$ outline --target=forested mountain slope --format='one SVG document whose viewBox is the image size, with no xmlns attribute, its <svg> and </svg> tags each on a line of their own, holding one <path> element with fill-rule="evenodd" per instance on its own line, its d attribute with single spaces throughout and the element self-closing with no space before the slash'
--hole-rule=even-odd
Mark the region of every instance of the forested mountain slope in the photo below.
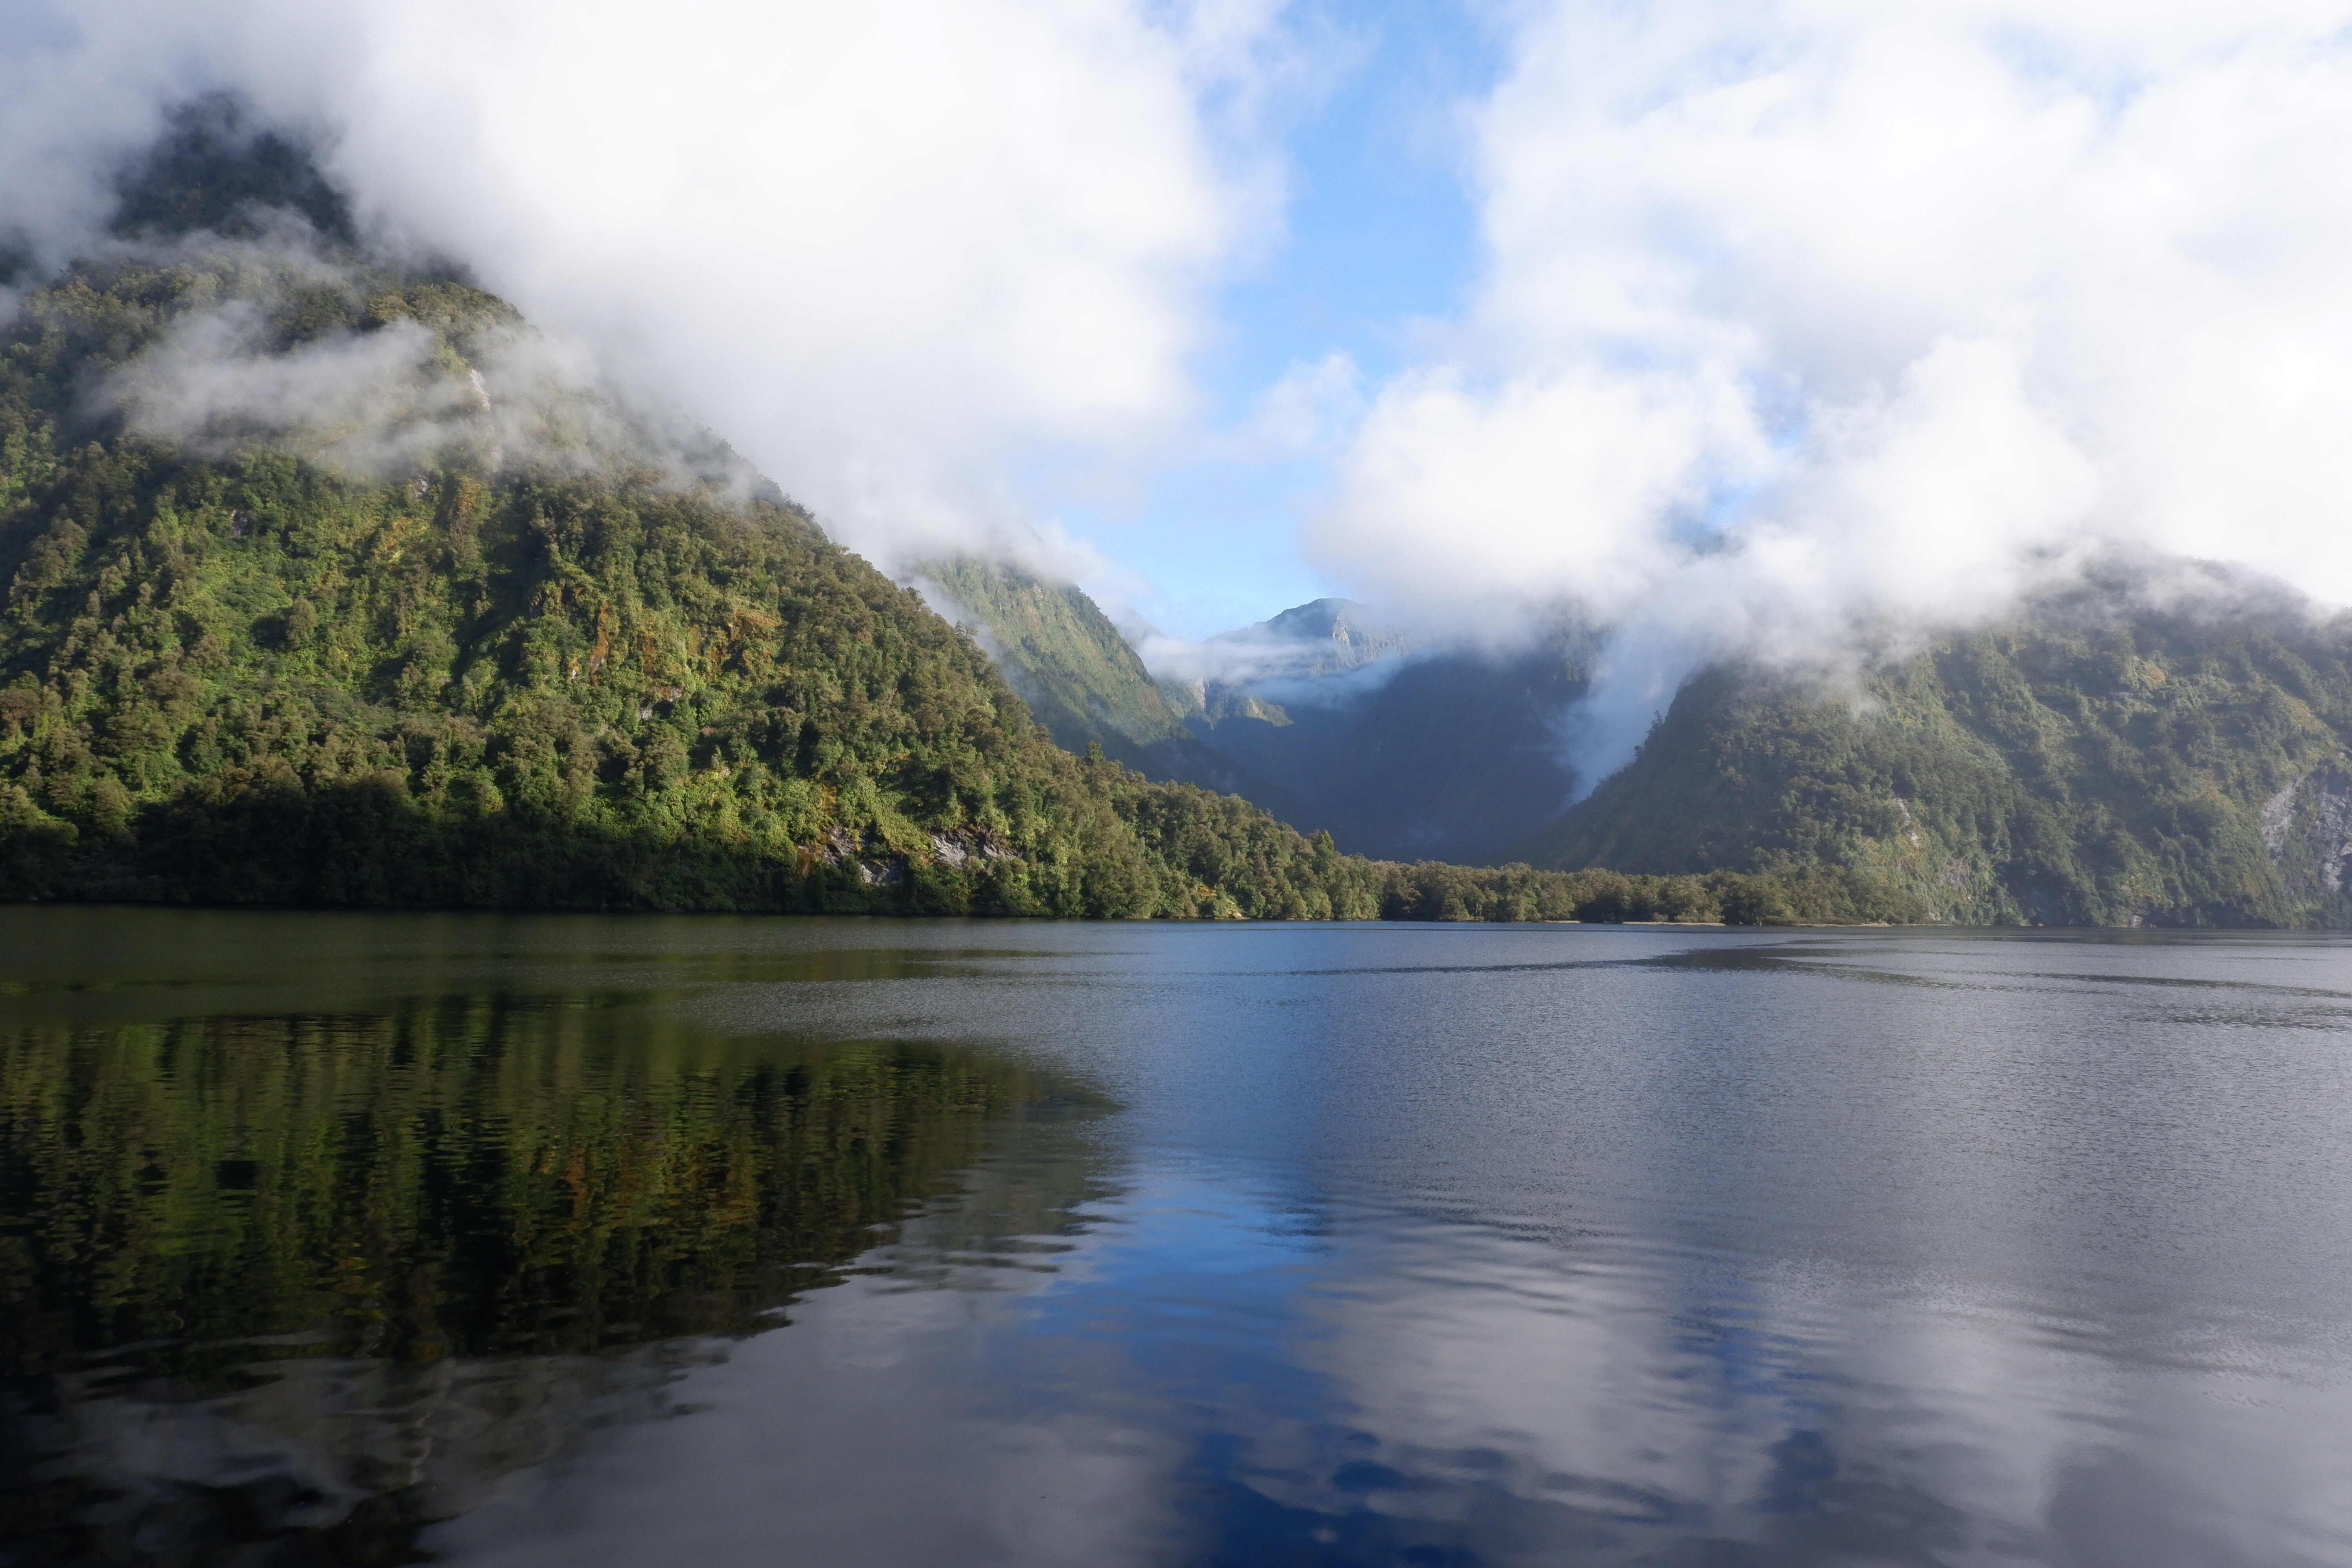
<svg viewBox="0 0 2352 1568">
<path fill-rule="evenodd" d="M 1129 914 L 1375 912 L 1377 871 L 1337 859 L 1242 802 L 1145 781 L 1052 747 L 977 647 L 789 508 L 646 467 L 614 472 L 510 457 L 512 429 L 467 402 L 512 313 L 459 284 L 296 268 L 224 245 L 172 259 L 86 268 L 28 300 L 0 348 L 0 817 L 7 894 L 522 905 L 969 910 Z M 439 445 L 398 452 L 398 477 L 343 478 L 270 438 L 213 458 L 140 434 L 119 409 L 87 417 L 101 388 L 136 382 L 200 315 L 235 305 L 281 363 L 332 344 L 349 373 L 394 328 L 430 339 L 392 416 Z"/>
<path fill-rule="evenodd" d="M 1901 914 L 1856 879 L 1636 878 L 1385 864 L 1343 855 L 1247 803 L 1057 749 L 975 642 L 824 533 L 709 436 L 627 405 L 490 297 L 457 279 L 371 260 L 308 159 L 215 103 L 181 118 L 177 137 L 125 181 L 121 244 L 21 299 L 0 341 L 0 898 L 1195 917 L 1738 920 Z"/>
<path fill-rule="evenodd" d="M 1185 721 L 1208 747 L 1290 793 L 1301 825 L 1328 831 L 1348 850 L 1379 856 L 1488 863 L 1505 858 L 1527 835 L 1557 815 L 1573 784 L 1558 725 L 1585 688 L 1586 652 L 1576 638 L 1555 637 L 1511 657 L 1463 652 L 1397 657 L 1376 665 L 1249 685 Z"/>
<path fill-rule="evenodd" d="M 208 106 L 125 185 L 121 242 L 23 298 L 0 338 L 0 896 L 578 908 L 686 908 L 1299 918 L 2169 921 L 2342 923 L 2352 834 L 2352 669 L 2346 632 L 2294 610 L 2115 616 L 2097 595 L 1875 672 L 1861 707 L 1716 672 L 1685 689 L 1636 763 L 1539 836 L 1528 857 L 1565 871 L 1391 864 L 1340 851 L 1502 858 L 1567 786 L 1554 726 L 1581 691 L 1588 646 L 1565 633 L 1514 666 L 1399 654 L 1349 606 L 1306 606 L 1277 626 L 1344 647 L 1303 698 L 1270 681 L 1194 718 L 1193 775 L 1252 789 L 1348 840 L 1305 837 L 1244 799 L 1139 776 L 1103 751 L 1185 745 L 1174 711 L 1084 595 L 996 569 L 951 569 L 999 641 L 1013 627 L 1045 707 L 1092 756 L 1056 748 L 979 644 L 849 552 L 709 436 L 629 405 L 463 279 L 373 259 L 300 151 Z"/>
<path fill-rule="evenodd" d="M 1076 751 L 1090 742 L 1153 778 L 1176 779 L 1244 795 L 1304 829 L 1328 831 L 1344 851 L 1385 858 L 1491 863 L 1559 813 L 1574 780 L 1562 754 L 1559 721 L 1584 689 L 1587 639 L 1564 629 L 1516 655 L 1417 651 L 1406 637 L 1349 600 L 1320 599 L 1208 640 L 1199 653 L 1213 675 L 1152 677 L 1108 618 L 1076 586 L 1045 583 L 1002 564 L 957 562 L 929 574 L 953 615 L 968 617 L 1003 672 L 1060 742 Z"/>
<path fill-rule="evenodd" d="M 2352 922 L 2347 860 L 2352 850 L 2352 621 L 2322 618 L 2282 594 L 2210 578 L 2171 608 L 2150 608 L 2145 583 L 2123 574 L 2033 607 L 2005 627 L 1958 637 L 1866 673 L 1861 700 L 1719 668 L 1686 685 L 1633 763 L 1523 848 L 1538 865 L 1608 865 L 1654 872 L 1728 867 L 1759 870 L 1853 869 L 1954 921 L 2071 924 L 2342 925 Z"/>
<path fill-rule="evenodd" d="M 1203 745 L 1181 723 L 1135 650 L 1092 599 L 1074 584 L 1049 582 L 1014 565 L 964 557 L 932 564 L 918 584 L 940 612 L 973 629 L 1006 679 L 1061 746 L 1082 755 L 1089 745 L 1152 779 L 1193 784 L 1223 794 L 1239 795 L 1288 820 L 1298 804 L 1285 792 Z"/>
</svg>

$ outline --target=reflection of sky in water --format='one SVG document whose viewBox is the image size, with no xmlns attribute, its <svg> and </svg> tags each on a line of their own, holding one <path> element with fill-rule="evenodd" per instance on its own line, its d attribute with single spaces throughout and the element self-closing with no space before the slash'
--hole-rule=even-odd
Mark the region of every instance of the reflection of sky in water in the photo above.
<svg viewBox="0 0 2352 1568">
<path fill-rule="evenodd" d="M 1107 1081 L 1126 1103 L 1118 1185 L 1053 1275 L 999 1280 L 963 1309 L 910 1308 L 880 1279 L 811 1301 L 794 1328 L 688 1379 L 680 1397 L 712 1405 L 685 1469 L 725 1477 L 708 1510 L 798 1561 L 2264 1564 L 2352 1561 L 2352 1416 L 2338 1340 L 2346 1229 L 2340 1141 L 2343 950 L 2315 945 L 2167 947 L 1893 938 L 1707 942 L 1653 932 L 1563 951 L 1553 933 L 1299 933 L 1242 946 L 1085 935 L 1113 964 L 1056 951 L 983 974 L 770 1001 L 799 1010 L 887 1011 L 906 1028 L 1001 1017 L 1025 1047 Z M 532 1510 L 451 1537 L 481 1543 L 575 1516 L 584 1536 L 537 1545 L 533 1561 L 676 1527 L 676 1431 L 628 1433 Z M 874 1427 L 841 1433 L 818 1417 L 850 1385 Z M 921 1537 L 877 1543 L 859 1533 L 877 1519 Z M 1034 1029 L 1041 984 L 1059 1032 Z"/>
<path fill-rule="evenodd" d="M 625 1044 L 640 1016 L 706 1037 L 950 1040 L 974 1060 L 1037 1069 L 943 1197 L 767 1332 L 628 1352 L 524 1373 L 485 1356 L 440 1373 L 469 1387 L 478 1443 L 499 1436 L 500 1388 L 536 1381 L 543 1410 L 425 1543 L 455 1563 L 1137 1563 L 2064 1564 L 2081 1568 L 2270 1568 L 2352 1562 L 2352 948 L 2323 940 L 2069 941 L 1927 932 L 1733 935 L 1624 931 L 1181 930 L 1006 925 L 690 922 L 502 922 L 497 952 L 454 952 L 447 924 L 381 949 L 365 983 L 396 994 L 432 975 L 526 972 L 545 990 L 593 982 L 624 995 L 600 1028 Z M 130 1004 L 58 983 L 54 1005 L 106 1017 Z"/>
<path fill-rule="evenodd" d="M 689 1419 L 621 1427 L 428 1542 L 464 1562 L 878 1563 L 1521 1563 L 2272 1564 L 2352 1561 L 2342 1476 L 2352 1472 L 2352 1404 L 2338 1379 L 2117 1359 L 2009 1310 L 1618 1237 L 1571 1246 L 1365 1205 L 1312 1211 L 1288 1194 L 1198 1164 L 1134 1170 L 1049 1275 L 974 1264 L 939 1272 L 922 1225 L 874 1261 L 905 1264 L 935 1289 L 877 1272 L 808 1301 L 791 1328 L 745 1342 L 726 1363 L 687 1373 L 668 1392 Z"/>
</svg>

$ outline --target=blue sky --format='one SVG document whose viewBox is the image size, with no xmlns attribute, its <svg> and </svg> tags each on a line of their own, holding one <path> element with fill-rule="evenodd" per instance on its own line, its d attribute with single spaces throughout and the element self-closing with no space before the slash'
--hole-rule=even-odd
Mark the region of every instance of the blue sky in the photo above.
<svg viewBox="0 0 2352 1568">
<path fill-rule="evenodd" d="M 1370 385 L 1408 363 L 1417 326 L 1454 314 L 1475 279 L 1479 257 L 1475 216 L 1458 145 L 1458 108 L 1486 93 L 1501 66 L 1502 38 L 1452 0 L 1378 0 L 1336 7 L 1328 18 L 1337 77 L 1298 109 L 1285 146 L 1289 185 L 1280 241 L 1219 292 L 1213 339 L 1194 365 L 1212 428 L 1232 433 L 1248 426 L 1264 395 L 1293 367 L 1345 354 Z M 1319 454 L 1219 451 L 1213 443 L 1151 472 L 1139 490 L 1115 503 L 1048 506 L 1061 527 L 1149 580 L 1157 593 L 1136 606 L 1161 630 L 1192 637 L 1233 628 L 1341 588 L 1315 571 L 1296 547 L 1297 522 L 1325 495 L 1328 471 Z"/>
</svg>

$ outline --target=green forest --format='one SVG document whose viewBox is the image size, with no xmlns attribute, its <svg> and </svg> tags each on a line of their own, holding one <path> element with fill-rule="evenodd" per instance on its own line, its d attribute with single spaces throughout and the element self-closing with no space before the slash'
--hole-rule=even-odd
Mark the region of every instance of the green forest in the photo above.
<svg viewBox="0 0 2352 1568">
<path fill-rule="evenodd" d="M 152 438 L 91 400 L 194 315 L 232 302 L 255 314 L 269 353 L 426 331 L 433 348 L 399 407 L 446 407 L 432 381 L 463 386 L 513 312 L 464 284 L 344 266 L 296 268 L 228 241 L 173 260 L 85 265 L 26 300 L 0 350 L 0 897 L 396 906 L 853 911 L 1114 918 L 1595 919 L 1889 918 L 1904 911 L 1848 879 L 1648 878 L 1395 865 L 1340 855 L 1244 802 L 1055 748 L 975 643 L 782 501 L 588 449 L 577 397 L 535 416 L 551 459 L 492 468 L 463 430 L 396 474 L 352 478 L 266 430 L 210 454 Z"/>
<path fill-rule="evenodd" d="M 712 437 L 561 371 L 514 310 L 455 276 L 370 259 L 332 190 L 290 143 L 230 135 L 219 105 L 197 109 L 122 189 L 121 248 L 23 295 L 0 351 L 0 900 L 1161 918 L 2334 924 L 2351 919 L 2352 640 L 2297 605 L 2116 580 L 2030 607 L 2017 625 L 1947 639 L 1861 670 L 1859 698 L 1720 668 L 1686 686 L 1634 761 L 1496 868 L 1366 859 L 1276 820 L 1291 798 L 1199 744 L 1172 717 L 1113 626 L 1076 590 L 963 561 L 934 569 L 1045 706 L 1033 712 L 979 642 L 853 553 Z M 1465 796 L 1524 763 L 1471 725 L 1493 673 L 1454 671 L 1423 755 L 1388 736 L 1349 764 L 1373 795 L 1441 762 Z"/>
<path fill-rule="evenodd" d="M 1520 852 L 1538 864 L 1613 863 L 1659 874 L 1728 866 L 1790 878 L 1836 867 L 1948 921 L 1973 923 L 2332 927 L 2352 924 L 2345 872 L 2352 848 L 2352 626 L 2271 590 L 2177 567 L 2168 580 L 2124 571 L 2032 604 L 2010 625 L 1950 637 L 1865 670 L 1860 697 L 1829 698 L 1806 683 L 1713 669 L 1686 685 L 1633 763 Z"/>
</svg>

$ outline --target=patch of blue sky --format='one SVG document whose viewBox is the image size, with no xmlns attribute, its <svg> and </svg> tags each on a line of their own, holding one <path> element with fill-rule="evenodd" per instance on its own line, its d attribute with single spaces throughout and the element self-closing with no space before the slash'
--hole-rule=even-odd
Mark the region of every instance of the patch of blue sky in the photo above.
<svg viewBox="0 0 2352 1568">
<path fill-rule="evenodd" d="M 1368 388 L 1412 362 L 1421 327 L 1460 310 L 1482 265 L 1478 221 L 1459 142 L 1461 107 L 1485 93 L 1503 67 L 1503 41 L 1476 5 L 1453 0 L 1358 0 L 1319 7 L 1302 21 L 1303 35 L 1326 39 L 1339 59 L 1318 99 L 1292 118 L 1284 147 L 1289 177 L 1282 235 L 1214 300 L 1214 327 L 1194 366 L 1208 434 L 1163 464 L 1139 487 L 1112 500 L 1065 500 L 1054 510 L 1058 523 L 1152 584 L 1135 608 L 1164 630 L 1196 638 L 1235 627 L 1343 587 L 1317 572 L 1299 552 L 1299 523 L 1329 496 L 1335 440 L 1285 445 L 1254 430 L 1269 392 L 1295 370 L 1343 356 Z"/>
<path fill-rule="evenodd" d="M 1204 384 L 1229 420 L 1246 419 L 1261 392 L 1295 365 L 1344 352 L 1370 377 L 1397 369 L 1410 354 L 1416 323 L 1454 311 L 1475 278 L 1479 259 L 1477 213 L 1465 183 L 1459 133 L 1461 108 L 1486 91 L 1502 65 L 1499 40 L 1457 0 L 1360 0 L 1333 12 L 1349 65 L 1319 107 L 1296 122 L 1287 149 L 1292 175 L 1285 242 L 1269 265 L 1233 281 L 1221 300 L 1220 331 L 1200 367 Z"/>
</svg>

